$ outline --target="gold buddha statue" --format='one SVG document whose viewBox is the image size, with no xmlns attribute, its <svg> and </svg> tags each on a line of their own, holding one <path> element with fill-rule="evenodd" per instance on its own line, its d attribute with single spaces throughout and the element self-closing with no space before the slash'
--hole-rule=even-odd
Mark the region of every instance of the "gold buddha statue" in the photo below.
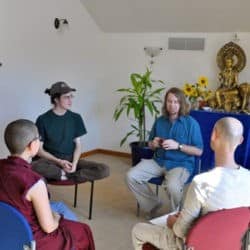
<svg viewBox="0 0 250 250">
<path fill-rule="evenodd" d="M 222 47 L 219 51 L 217 55 L 217 63 L 221 71 L 218 76 L 218 80 L 220 85 L 218 89 L 215 91 L 215 95 L 214 100 L 210 100 L 210 102 L 215 108 L 222 109 L 229 112 L 232 111 L 242 111 L 249 114 L 250 112 L 250 83 L 245 83 L 239 84 L 238 80 L 239 72 L 245 67 L 246 63 L 246 57 L 244 52 L 240 46 L 232 42 L 229 42 Z"/>
<path fill-rule="evenodd" d="M 219 81 L 221 84 L 221 86 L 227 88 L 236 87 L 238 82 L 238 71 L 233 68 L 234 62 L 233 57 L 229 56 L 225 58 L 225 69 L 221 72 L 219 74 Z"/>
<path fill-rule="evenodd" d="M 240 83 L 239 89 L 240 95 L 242 99 L 241 111 L 246 112 L 244 113 L 250 114 L 250 84 L 246 82 L 241 84 Z"/>
<path fill-rule="evenodd" d="M 232 56 L 228 55 L 225 59 L 225 67 L 219 74 L 218 78 L 220 85 L 220 87 L 216 90 L 215 94 L 218 108 L 223 108 L 222 104 L 226 102 L 225 101 L 229 102 L 233 101 L 234 97 L 238 95 L 238 89 L 237 91 L 238 83 L 238 73 L 236 69 L 234 69 L 234 61 Z"/>
</svg>

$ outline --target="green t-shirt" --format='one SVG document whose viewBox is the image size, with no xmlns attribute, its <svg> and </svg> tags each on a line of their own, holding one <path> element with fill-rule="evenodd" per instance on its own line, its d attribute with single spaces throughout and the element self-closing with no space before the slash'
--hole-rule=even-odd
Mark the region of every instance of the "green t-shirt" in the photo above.
<svg viewBox="0 0 250 250">
<path fill-rule="evenodd" d="M 51 109 L 45 113 L 41 115 L 37 118 L 36 124 L 38 128 L 41 139 L 44 143 L 43 146 L 45 150 L 57 157 L 64 159 L 72 158 L 75 147 L 74 139 L 83 135 L 87 133 L 84 123 L 80 115 L 69 110 L 63 115 L 59 115 L 55 114 Z"/>
</svg>

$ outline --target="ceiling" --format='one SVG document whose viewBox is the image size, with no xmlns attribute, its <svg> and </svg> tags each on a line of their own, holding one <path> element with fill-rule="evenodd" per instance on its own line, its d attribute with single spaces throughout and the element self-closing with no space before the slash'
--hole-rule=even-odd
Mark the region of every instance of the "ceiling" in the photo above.
<svg viewBox="0 0 250 250">
<path fill-rule="evenodd" d="M 250 32 L 250 0 L 164 0 L 80 0 L 98 26 L 105 32 L 113 32 L 118 33 L 129 32 L 161 32 Z"/>
</svg>

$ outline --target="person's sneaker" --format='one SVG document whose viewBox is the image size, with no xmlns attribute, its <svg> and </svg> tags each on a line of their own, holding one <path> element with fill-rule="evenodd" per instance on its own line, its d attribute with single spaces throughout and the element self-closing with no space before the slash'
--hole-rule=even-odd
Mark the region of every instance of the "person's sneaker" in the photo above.
<svg viewBox="0 0 250 250">
<path fill-rule="evenodd" d="M 146 215 L 146 219 L 149 220 L 150 220 L 155 217 L 157 216 L 158 209 L 159 210 L 162 206 L 163 204 L 160 200 L 156 205 L 156 206 L 151 209 Z"/>
</svg>

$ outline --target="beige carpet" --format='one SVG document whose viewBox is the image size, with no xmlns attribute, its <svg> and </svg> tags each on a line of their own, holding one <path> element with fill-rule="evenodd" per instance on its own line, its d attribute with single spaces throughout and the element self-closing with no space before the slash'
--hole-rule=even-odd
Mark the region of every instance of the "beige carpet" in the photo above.
<svg viewBox="0 0 250 250">
<path fill-rule="evenodd" d="M 88 220 L 88 209 L 89 203 L 90 183 L 80 184 L 78 192 L 78 201 L 77 208 L 72 208 L 74 191 L 73 187 L 49 186 L 53 201 L 54 200 L 61 200 L 63 201 L 76 212 L 82 222 L 89 224 L 92 229 L 97 250 L 133 250 L 131 239 L 131 229 L 137 222 L 144 221 L 143 212 L 139 218 L 136 217 L 136 203 L 132 195 L 128 190 L 125 184 L 124 179 L 125 174 L 130 167 L 130 159 L 110 156 L 109 155 L 97 154 L 99 155 L 88 156 L 86 159 L 105 163 L 110 166 L 111 174 L 108 178 L 95 182 L 92 220 Z M 160 190 L 160 196 L 165 199 L 164 191 Z M 161 214 L 168 211 L 164 206 L 160 212 Z"/>
</svg>

